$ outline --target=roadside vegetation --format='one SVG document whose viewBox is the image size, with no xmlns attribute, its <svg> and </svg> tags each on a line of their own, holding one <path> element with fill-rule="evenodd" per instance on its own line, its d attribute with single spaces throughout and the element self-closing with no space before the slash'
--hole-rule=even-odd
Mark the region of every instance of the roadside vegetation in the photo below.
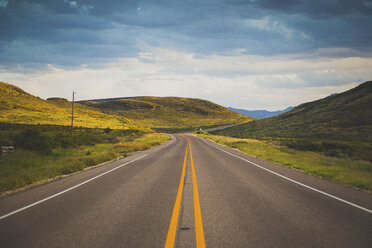
<svg viewBox="0 0 372 248">
<path fill-rule="evenodd" d="M 244 153 L 265 159 L 272 162 L 284 165 L 301 170 L 307 173 L 340 183 L 352 186 L 367 191 L 372 192 L 372 144 L 368 142 L 356 141 L 351 142 L 345 141 L 307 139 L 285 138 L 267 138 L 263 137 L 254 139 L 250 138 L 249 139 L 212 135 L 199 130 L 197 135 L 208 138 L 218 143 L 229 147 L 238 149 Z"/>
<path fill-rule="evenodd" d="M 71 129 L 65 126 L 43 125 L 26 125 L 6 124 L 2 123 L 0 126 L 0 144 L 5 145 L 15 145 L 15 152 L 0 157 L 0 194 L 10 190 L 21 188 L 34 183 L 58 176 L 73 173 L 98 164 L 120 157 L 128 156 L 129 152 L 144 150 L 160 144 L 169 140 L 168 135 L 161 133 L 152 133 L 137 129 L 113 130 L 109 128 L 103 129 L 77 128 L 71 136 Z"/>
</svg>

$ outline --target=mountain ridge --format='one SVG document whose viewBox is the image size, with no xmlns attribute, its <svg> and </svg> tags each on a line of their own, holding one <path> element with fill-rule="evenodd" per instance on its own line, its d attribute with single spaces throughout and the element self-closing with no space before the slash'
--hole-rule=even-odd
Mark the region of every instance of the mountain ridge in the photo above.
<svg viewBox="0 0 372 248">
<path fill-rule="evenodd" d="M 258 119 L 261 119 L 276 116 L 283 113 L 287 112 L 293 109 L 294 107 L 291 106 L 283 110 L 272 111 L 264 110 L 249 110 L 236 108 L 230 107 L 226 107 L 229 109 L 238 113 L 251 117 Z"/>
</svg>

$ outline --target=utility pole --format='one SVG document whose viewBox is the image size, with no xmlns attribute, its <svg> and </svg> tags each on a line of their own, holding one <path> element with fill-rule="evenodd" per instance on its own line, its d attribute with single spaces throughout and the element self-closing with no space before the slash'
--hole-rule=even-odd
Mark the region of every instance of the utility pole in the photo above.
<svg viewBox="0 0 372 248">
<path fill-rule="evenodd" d="M 125 117 L 124 119 L 125 114 L 124 107 L 123 110 L 123 131 L 125 128 Z"/>
<path fill-rule="evenodd" d="M 72 109 L 71 124 L 71 135 L 73 135 L 73 126 L 74 112 L 74 95 L 77 93 L 73 91 L 72 94 Z"/>
</svg>

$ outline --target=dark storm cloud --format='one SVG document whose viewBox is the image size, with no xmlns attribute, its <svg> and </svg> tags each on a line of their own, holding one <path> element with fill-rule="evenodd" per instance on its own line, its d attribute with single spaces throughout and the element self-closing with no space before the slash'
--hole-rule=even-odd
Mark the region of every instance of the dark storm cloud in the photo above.
<svg viewBox="0 0 372 248">
<path fill-rule="evenodd" d="M 157 47 L 204 54 L 231 54 L 238 50 L 247 54 L 270 55 L 313 52 L 322 48 L 343 48 L 335 56 L 354 56 L 359 53 L 368 56 L 371 52 L 372 1 L 366 0 L 353 1 L 343 0 L 311 1 L 301 0 L 260 0 L 190 1 L 173 0 L 153 1 L 133 0 L 129 1 L 73 0 L 0 0 L 0 53 L 2 66 L 10 67 L 16 64 L 32 64 L 36 65 L 53 64 L 68 66 L 109 62 L 113 58 L 133 56 L 151 47 Z M 345 50 L 348 54 L 341 54 Z"/>
<path fill-rule="evenodd" d="M 314 18 L 330 18 L 344 16 L 349 14 L 353 14 L 372 15 L 372 1 L 368 0 L 320 0 L 316 1 L 300 0 L 283 0 L 279 1 L 273 0 L 260 0 L 256 1 L 252 1 L 261 8 L 274 10 L 275 11 L 279 11 L 288 14 L 305 14 Z"/>
</svg>

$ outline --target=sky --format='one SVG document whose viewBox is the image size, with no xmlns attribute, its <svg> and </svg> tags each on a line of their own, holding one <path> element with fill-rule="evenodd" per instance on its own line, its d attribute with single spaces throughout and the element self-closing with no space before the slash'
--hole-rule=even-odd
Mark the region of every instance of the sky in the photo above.
<svg viewBox="0 0 372 248">
<path fill-rule="evenodd" d="M 169 0 L 28 0 L 0 0 L 0 80 L 20 87 L 26 91 L 41 98 L 60 97 L 71 99 L 72 91 L 77 91 L 76 100 L 131 96 L 176 96 L 200 98 L 236 108 L 277 110 L 322 98 L 334 93 L 339 93 L 372 79 L 372 0 Z"/>
</svg>

